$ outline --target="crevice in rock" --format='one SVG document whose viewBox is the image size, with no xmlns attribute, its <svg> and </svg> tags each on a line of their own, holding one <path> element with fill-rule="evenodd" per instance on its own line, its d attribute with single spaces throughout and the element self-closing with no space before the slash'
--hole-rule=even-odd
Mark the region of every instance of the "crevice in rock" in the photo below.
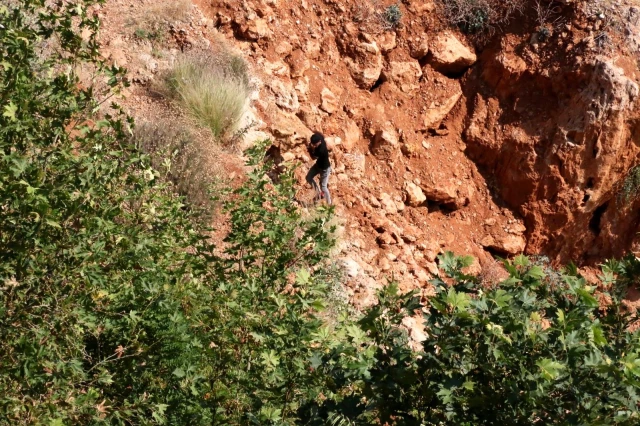
<svg viewBox="0 0 640 426">
<path fill-rule="evenodd" d="M 589 222 L 589 228 L 597 237 L 601 231 L 601 225 L 602 217 L 608 208 L 609 202 L 607 202 L 595 209 L 592 217 Z"/>
<path fill-rule="evenodd" d="M 467 73 L 468 69 L 465 69 L 461 71 L 438 71 L 442 74 L 448 78 L 455 80 L 458 80 L 462 78 Z"/>
<path fill-rule="evenodd" d="M 369 90 L 371 92 L 373 92 L 385 83 L 388 80 L 384 77 L 386 76 L 381 75 L 378 79 Z"/>
<path fill-rule="evenodd" d="M 429 212 L 434 212 L 438 211 L 446 215 L 450 214 L 457 210 L 455 206 L 450 204 L 440 202 L 431 200 L 427 200 L 427 206 Z"/>
<path fill-rule="evenodd" d="M 497 258 L 506 258 L 510 256 L 510 254 L 505 251 L 499 249 L 495 247 L 484 247 L 484 250 L 491 255 L 494 259 Z"/>
<path fill-rule="evenodd" d="M 430 61 L 433 56 L 434 55 L 430 52 L 425 56 L 424 56 L 418 60 L 421 68 L 424 68 Z"/>
</svg>

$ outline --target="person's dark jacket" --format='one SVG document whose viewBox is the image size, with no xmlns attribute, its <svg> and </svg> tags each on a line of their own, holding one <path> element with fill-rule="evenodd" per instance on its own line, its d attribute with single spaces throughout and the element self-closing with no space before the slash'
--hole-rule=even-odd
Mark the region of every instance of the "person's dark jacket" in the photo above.
<svg viewBox="0 0 640 426">
<path fill-rule="evenodd" d="M 331 166 L 329 158 L 329 152 L 325 141 L 324 140 L 315 148 L 310 146 L 309 153 L 313 159 L 316 159 L 316 164 L 320 169 L 325 170 Z"/>
</svg>

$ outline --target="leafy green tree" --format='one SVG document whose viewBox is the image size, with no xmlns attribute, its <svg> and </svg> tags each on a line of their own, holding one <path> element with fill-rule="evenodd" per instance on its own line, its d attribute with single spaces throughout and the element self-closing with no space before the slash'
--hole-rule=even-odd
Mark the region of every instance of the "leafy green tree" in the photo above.
<svg viewBox="0 0 640 426">
<path fill-rule="evenodd" d="M 78 33 L 86 29 L 93 35 L 99 23 L 86 12 L 92 2 L 62 3 L 28 0 L 0 8 L 0 210 L 0 424 L 84 425 L 105 423 L 114 425 L 292 423 L 299 405 L 315 394 L 319 380 L 307 367 L 322 322 L 314 316 L 326 291 L 319 262 L 332 246 L 327 211 L 305 221 L 293 205 L 291 172 L 281 176 L 280 183 L 273 185 L 264 177 L 269 165 L 261 162 L 260 146 L 251 153 L 254 170 L 227 203 L 231 226 L 225 247 L 212 247 L 206 230 L 198 228 L 171 187 L 164 185 L 145 157 L 128 145 L 130 120 L 115 105 L 99 115 L 99 108 L 122 81 L 123 71 L 100 63 L 95 35 L 85 40 Z M 81 64 L 106 77 L 107 85 L 99 91 L 72 72 Z"/>
<path fill-rule="evenodd" d="M 385 291 L 379 305 L 360 321 L 361 330 L 367 331 L 377 344 L 369 346 L 365 362 L 338 362 L 345 359 L 356 360 L 362 345 L 343 346 L 323 363 L 326 373 L 334 376 L 334 399 L 315 411 L 316 419 L 332 415 L 337 416 L 345 423 L 438 424 L 565 424 L 638 425 L 638 394 L 640 371 L 640 342 L 637 333 L 630 331 L 633 319 L 622 307 L 619 289 L 637 281 L 640 261 L 633 257 L 603 265 L 602 281 L 611 292 L 597 295 L 572 266 L 561 274 L 538 265 L 521 256 L 505 264 L 511 277 L 490 290 L 480 287 L 476 279 L 461 272 L 471 261 L 448 253 L 439 258 L 441 266 L 449 278 L 435 279 L 437 293 L 428 299 L 428 312 L 425 316 L 427 338 L 423 343 L 423 351 L 416 357 L 409 356 L 395 338 L 396 331 L 390 325 L 399 323 L 402 309 L 414 310 L 412 295 L 399 296 Z"/>
</svg>

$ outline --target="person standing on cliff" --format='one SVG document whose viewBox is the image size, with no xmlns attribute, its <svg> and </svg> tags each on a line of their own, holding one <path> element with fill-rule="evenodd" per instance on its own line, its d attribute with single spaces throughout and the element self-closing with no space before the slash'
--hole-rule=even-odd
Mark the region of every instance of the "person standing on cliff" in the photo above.
<svg viewBox="0 0 640 426">
<path fill-rule="evenodd" d="M 328 205 L 332 204 L 331 197 L 328 188 L 328 181 L 332 170 L 329 158 L 329 149 L 324 137 L 321 133 L 316 132 L 311 136 L 308 151 L 312 159 L 316 159 L 316 162 L 307 173 L 306 180 L 316 191 L 316 201 L 324 197 Z M 320 187 L 315 179 L 316 175 L 320 175 Z"/>
</svg>

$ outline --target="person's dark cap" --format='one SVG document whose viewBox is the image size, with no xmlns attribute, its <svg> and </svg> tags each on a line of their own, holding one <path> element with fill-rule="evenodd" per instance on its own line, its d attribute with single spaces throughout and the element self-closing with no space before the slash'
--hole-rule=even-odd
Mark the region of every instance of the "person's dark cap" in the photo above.
<svg viewBox="0 0 640 426">
<path fill-rule="evenodd" d="M 318 132 L 316 132 L 311 136 L 310 141 L 312 144 L 316 144 L 319 142 L 323 142 L 324 140 L 324 135 Z"/>
</svg>

